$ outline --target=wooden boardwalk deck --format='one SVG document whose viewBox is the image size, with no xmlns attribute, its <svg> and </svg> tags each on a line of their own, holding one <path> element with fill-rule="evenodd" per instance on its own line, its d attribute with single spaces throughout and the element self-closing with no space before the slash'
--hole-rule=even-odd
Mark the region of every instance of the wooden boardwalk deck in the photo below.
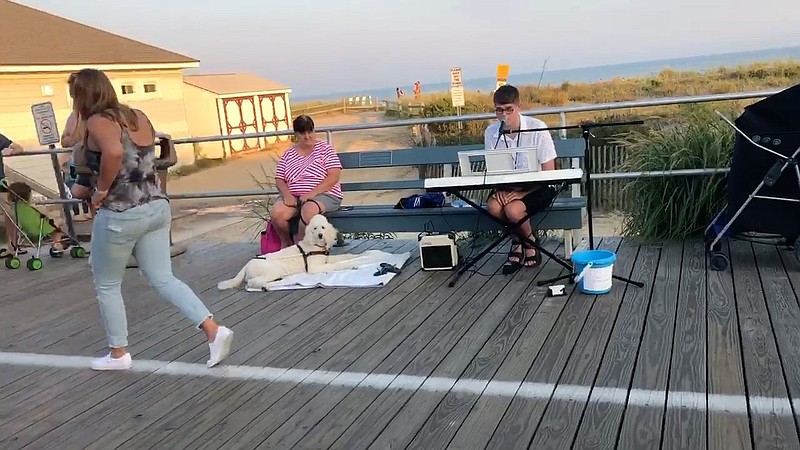
<svg viewBox="0 0 800 450">
<path fill-rule="evenodd" d="M 216 282 L 232 276 L 255 250 L 254 244 L 198 244 L 175 260 L 175 272 L 199 293 L 218 319 L 236 331 L 235 350 L 225 366 L 206 370 L 207 344 L 175 308 L 160 301 L 135 269 L 128 272 L 124 286 L 135 369 L 120 374 L 89 371 L 86 358 L 104 353 L 104 336 L 86 261 L 46 259 L 43 272 L 0 270 L 0 448 L 65 449 L 158 448 L 451 449 L 767 449 L 800 448 L 795 399 L 800 397 L 800 265 L 786 249 L 737 241 L 730 242 L 731 268 L 725 272 L 708 272 L 701 242 L 640 245 L 627 239 L 603 238 L 599 246 L 618 251 L 615 273 L 646 282 L 642 289 L 616 281 L 612 293 L 597 297 L 584 295 L 571 288 L 567 297 L 546 298 L 534 280 L 558 275 L 563 269 L 553 262 L 506 277 L 497 273 L 505 256 L 496 253 L 452 288 L 446 287 L 449 272 L 421 272 L 415 259 L 387 286 L 375 289 L 322 289 L 260 293 L 216 290 Z M 357 252 L 370 248 L 413 252 L 416 243 L 403 241 L 354 242 L 345 250 Z"/>
</svg>

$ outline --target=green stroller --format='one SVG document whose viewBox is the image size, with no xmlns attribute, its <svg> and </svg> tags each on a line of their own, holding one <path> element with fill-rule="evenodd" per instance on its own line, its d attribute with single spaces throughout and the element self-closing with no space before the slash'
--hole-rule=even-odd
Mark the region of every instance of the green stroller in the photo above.
<svg viewBox="0 0 800 450">
<path fill-rule="evenodd" d="M 11 213 L 2 208 L 5 215 L 9 218 L 14 230 L 15 239 L 9 239 L 13 251 L 0 256 L 5 260 L 5 267 L 9 269 L 17 269 L 21 267 L 20 255 L 27 253 L 22 247 L 26 245 L 35 248 L 35 253 L 27 262 L 27 269 L 34 271 L 42 269 L 43 263 L 40 257 L 42 245 L 48 241 L 50 245 L 49 255 L 59 259 L 68 248 L 70 255 L 74 258 L 85 258 L 87 253 L 77 240 L 67 235 L 57 227 L 53 221 L 33 206 L 30 202 L 31 189 L 26 183 L 13 183 L 9 185 L 3 179 L 0 182 L 9 194 Z"/>
</svg>

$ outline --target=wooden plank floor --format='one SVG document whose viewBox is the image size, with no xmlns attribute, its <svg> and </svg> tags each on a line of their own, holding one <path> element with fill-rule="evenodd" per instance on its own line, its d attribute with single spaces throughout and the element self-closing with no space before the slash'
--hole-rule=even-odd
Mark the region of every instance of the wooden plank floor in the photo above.
<svg viewBox="0 0 800 450">
<path fill-rule="evenodd" d="M 173 306 L 160 301 L 135 269 L 129 269 L 123 286 L 135 367 L 127 372 L 101 373 L 88 370 L 88 357 L 103 355 L 105 342 L 87 261 L 45 258 L 42 272 L 0 269 L 0 449 L 222 448 L 373 449 L 800 449 L 796 408 L 800 392 L 800 264 L 788 249 L 739 241 L 723 244 L 732 261 L 726 272 L 709 271 L 701 241 L 642 245 L 631 239 L 603 238 L 597 245 L 617 252 L 616 274 L 645 282 L 643 289 L 615 280 L 611 294 L 588 296 L 569 286 L 567 296 L 548 298 L 535 282 L 565 273 L 563 268 L 548 258 L 540 269 L 525 269 L 510 277 L 499 274 L 504 254 L 491 254 L 453 288 L 446 286 L 450 272 L 421 272 L 414 241 L 355 241 L 339 251 L 359 252 L 369 249 L 412 253 L 410 263 L 388 286 L 372 289 L 321 289 L 259 293 L 216 290 L 216 282 L 231 277 L 257 249 L 250 244 L 197 244 L 174 260 L 176 274 L 198 292 L 220 322 L 235 330 L 235 350 L 224 366 L 206 370 L 207 344 Z M 564 254 L 556 240 L 546 244 L 550 250 Z"/>
</svg>

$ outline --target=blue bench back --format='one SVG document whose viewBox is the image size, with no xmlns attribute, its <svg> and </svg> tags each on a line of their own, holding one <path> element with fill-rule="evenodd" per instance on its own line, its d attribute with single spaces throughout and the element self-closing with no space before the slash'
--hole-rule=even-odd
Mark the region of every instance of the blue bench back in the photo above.
<svg viewBox="0 0 800 450">
<path fill-rule="evenodd" d="M 494 221 L 480 220 L 478 212 L 472 208 L 444 208 L 394 209 L 393 205 L 397 198 L 388 205 L 362 205 L 327 214 L 329 218 L 340 231 L 349 232 L 419 232 L 427 229 L 457 231 L 483 231 L 500 229 Z M 424 179 L 430 171 L 423 168 L 451 165 L 456 170 L 459 163 L 458 152 L 482 150 L 485 146 L 479 144 L 455 146 L 407 148 L 403 149 L 338 153 L 344 169 L 358 169 L 404 167 L 415 166 L 420 167 L 420 179 L 402 180 L 389 180 L 342 183 L 343 191 L 368 191 L 377 190 L 424 189 Z M 581 209 L 585 204 L 584 199 L 567 197 L 558 199 L 548 211 L 538 213 L 532 220 L 538 229 L 578 229 L 582 227 Z M 584 141 L 580 139 L 554 139 L 558 159 L 584 158 Z M 440 174 L 444 173 L 438 169 L 433 171 Z"/>
</svg>

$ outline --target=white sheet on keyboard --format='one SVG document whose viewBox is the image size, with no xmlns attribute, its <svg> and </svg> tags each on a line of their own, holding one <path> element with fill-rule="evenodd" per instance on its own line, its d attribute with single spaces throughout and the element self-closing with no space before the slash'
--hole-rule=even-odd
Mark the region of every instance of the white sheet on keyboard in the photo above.
<svg viewBox="0 0 800 450">
<path fill-rule="evenodd" d="M 298 289 L 308 289 L 317 287 L 330 288 L 365 288 L 386 286 L 396 274 L 391 272 L 383 275 L 375 276 L 376 272 L 380 270 L 380 263 L 389 263 L 401 269 L 410 257 L 411 253 L 394 254 L 380 251 L 380 257 L 376 258 L 376 262 L 366 264 L 352 270 L 344 270 L 314 274 L 303 273 L 290 276 L 272 283 L 266 289 L 272 291 Z"/>
</svg>

